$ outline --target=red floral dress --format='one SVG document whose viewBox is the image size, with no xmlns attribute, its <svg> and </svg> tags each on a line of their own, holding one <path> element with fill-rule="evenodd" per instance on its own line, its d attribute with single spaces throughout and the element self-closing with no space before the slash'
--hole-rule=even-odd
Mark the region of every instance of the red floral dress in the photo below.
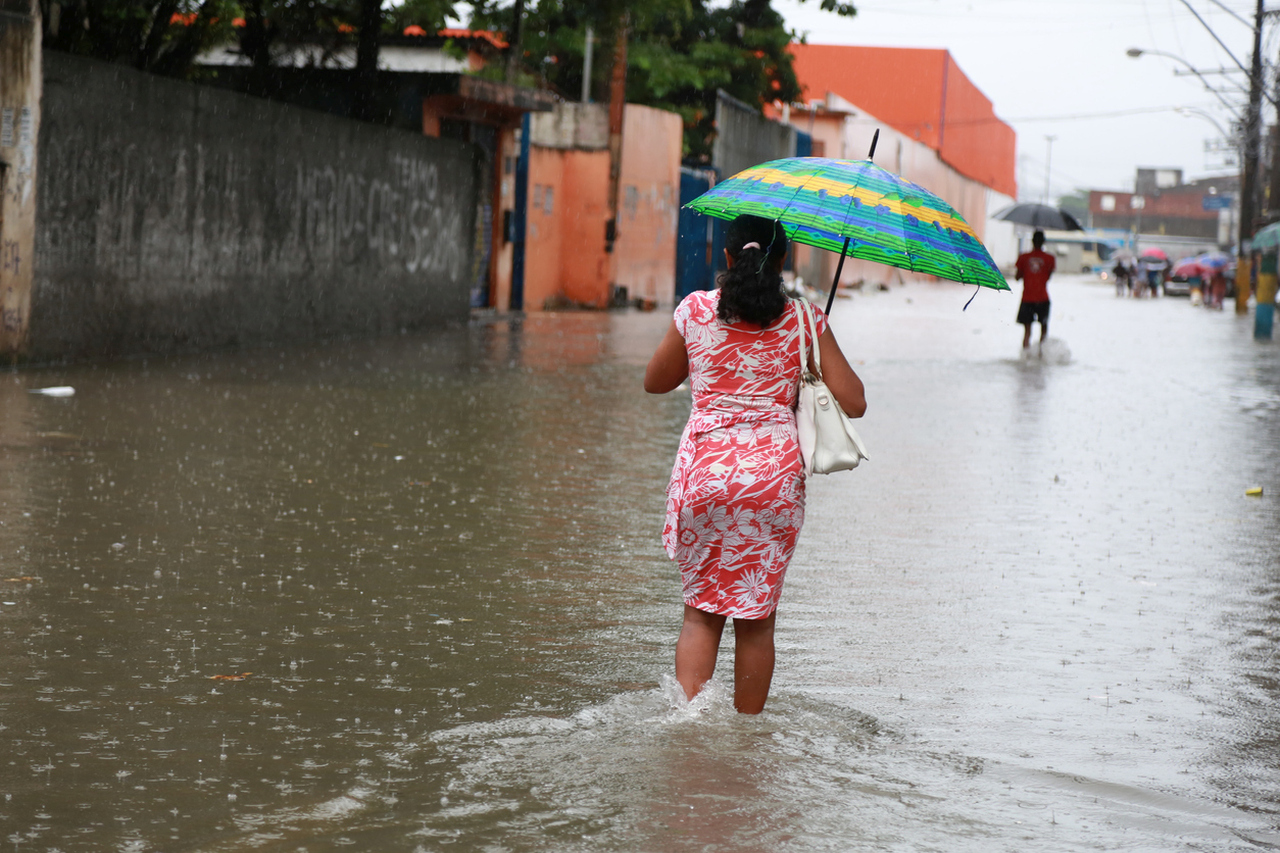
<svg viewBox="0 0 1280 853">
<path fill-rule="evenodd" d="M 693 292 L 678 305 L 673 318 L 687 348 L 694 406 L 681 439 L 668 490 L 663 542 L 668 554 L 680 566 L 685 603 L 700 610 L 736 618 L 763 619 L 774 612 L 804 518 L 805 485 L 794 414 L 800 370 L 799 357 L 800 313 L 793 302 L 771 326 L 761 330 L 748 323 L 722 323 L 717 316 L 719 290 Z M 817 308 L 814 312 L 819 335 L 826 329 L 826 316 Z"/>
</svg>

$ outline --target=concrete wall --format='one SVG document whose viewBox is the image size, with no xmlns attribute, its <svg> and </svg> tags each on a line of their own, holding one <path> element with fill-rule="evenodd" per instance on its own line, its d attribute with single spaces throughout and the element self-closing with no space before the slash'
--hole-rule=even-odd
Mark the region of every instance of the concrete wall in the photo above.
<svg viewBox="0 0 1280 853">
<path fill-rule="evenodd" d="M 552 111 L 532 114 L 530 118 L 530 141 L 532 145 L 548 148 L 594 150 L 607 150 L 609 133 L 607 104 L 591 103 L 560 102 Z"/>
<path fill-rule="evenodd" d="M 560 149 L 531 145 L 529 152 L 529 184 L 526 209 L 526 243 L 524 273 L 524 302 L 526 311 L 537 311 L 563 297 L 561 276 L 564 241 L 560 210 L 566 203 L 564 176 L 567 151 Z"/>
<path fill-rule="evenodd" d="M 531 312 L 573 305 L 602 308 L 609 304 L 610 260 L 605 243 L 606 222 L 609 218 L 608 199 L 609 156 L 607 150 L 583 150 L 545 147 L 534 145 L 530 149 L 528 204 L 527 208 L 524 307 Z"/>
<path fill-rule="evenodd" d="M 25 338 L 30 310 L 36 215 L 36 144 L 40 121 L 40 26 L 37 6 L 28 0 L 3 0 L 0 4 L 0 356 L 10 356 L 21 348 Z"/>
<path fill-rule="evenodd" d="M 683 124 L 678 114 L 640 105 L 629 104 L 625 107 L 618 221 L 618 236 L 614 249 L 615 258 L 614 285 L 627 288 L 629 298 L 668 304 L 674 302 L 677 233 Z"/>
<path fill-rule="evenodd" d="M 792 127 L 765 118 L 759 111 L 719 91 L 716 105 L 716 123 L 717 133 L 713 148 L 713 165 L 720 170 L 720 179 L 724 180 L 743 170 L 767 161 L 794 156 L 796 149 L 796 133 Z"/>
<path fill-rule="evenodd" d="M 608 205 L 609 167 L 607 109 L 599 104 L 558 103 L 553 111 L 531 116 L 524 288 L 524 309 L 531 312 L 573 305 L 600 308 L 608 307 L 610 296 L 611 257 L 606 250 L 606 224 L 610 216 Z"/>
<path fill-rule="evenodd" d="M 474 149 L 466 144 L 377 127 L 229 92 L 146 75 L 122 67 L 46 52 L 39 170 L 35 271 L 26 354 L 34 361 L 308 339 L 341 334 L 369 335 L 467 320 L 477 184 Z"/>
<path fill-rule="evenodd" d="M 609 166 L 607 112 L 603 105 L 566 103 L 531 119 L 524 294 L 526 312 L 573 305 L 600 308 L 610 305 L 614 286 L 626 287 L 628 298 L 670 303 L 674 297 L 682 122 L 677 114 L 633 104 L 625 105 L 617 235 L 612 255 L 606 250 L 606 224 L 609 219 Z"/>
</svg>

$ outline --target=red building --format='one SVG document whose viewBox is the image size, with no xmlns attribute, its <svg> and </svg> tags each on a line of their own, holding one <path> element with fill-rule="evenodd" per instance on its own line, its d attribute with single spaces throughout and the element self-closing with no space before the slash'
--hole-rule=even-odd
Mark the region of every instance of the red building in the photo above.
<svg viewBox="0 0 1280 853">
<path fill-rule="evenodd" d="M 1089 225 L 1094 228 L 1117 229 L 1138 233 L 1200 238 L 1220 242 L 1220 223 L 1224 216 L 1231 217 L 1238 186 L 1238 176 L 1205 179 L 1183 184 L 1181 169 L 1138 169 L 1134 191 L 1091 190 L 1089 194 Z"/>
<path fill-rule="evenodd" d="M 996 116 L 991 101 L 969 80 L 947 50 L 831 45 L 791 44 L 795 71 L 808 99 L 835 92 L 898 131 L 938 152 L 939 158 L 957 172 L 1005 196 L 1016 197 L 1016 131 Z"/>
</svg>

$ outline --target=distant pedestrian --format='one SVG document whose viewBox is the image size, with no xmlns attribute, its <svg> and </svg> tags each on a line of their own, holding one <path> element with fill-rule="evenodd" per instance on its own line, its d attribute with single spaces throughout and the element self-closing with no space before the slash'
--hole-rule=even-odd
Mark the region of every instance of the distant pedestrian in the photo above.
<svg viewBox="0 0 1280 853">
<path fill-rule="evenodd" d="M 1160 289 L 1164 281 L 1169 265 L 1166 259 L 1156 256 L 1149 255 L 1142 259 L 1142 267 L 1144 280 L 1142 283 L 1152 298 L 1160 297 Z"/>
<path fill-rule="evenodd" d="M 676 647 L 676 677 L 687 699 L 693 699 L 712 677 L 725 621 L 734 618 L 734 705 L 742 713 L 758 714 L 766 703 L 774 667 L 774 624 L 783 581 L 804 520 L 805 482 L 795 419 L 800 366 L 800 336 L 805 335 L 808 352 L 814 351 L 797 303 L 785 298 L 780 271 L 788 249 L 781 223 L 746 214 L 730 222 L 726 236 L 728 271 L 720 277 L 718 290 L 693 292 L 678 305 L 672 323 L 645 371 L 644 389 L 651 393 L 668 393 L 690 380 L 694 405 L 681 439 L 668 489 L 663 544 L 680 568 L 684 599 L 683 624 Z M 824 382 L 850 417 L 861 417 L 866 407 L 863 384 L 846 361 L 820 309 L 814 308 Z"/>
<path fill-rule="evenodd" d="M 1132 291 L 1132 283 L 1131 270 L 1124 258 L 1117 258 L 1115 265 L 1112 272 L 1115 279 L 1116 296 L 1125 296 Z"/>
<path fill-rule="evenodd" d="M 1040 342 L 1042 346 L 1047 336 L 1050 303 L 1047 286 L 1050 277 L 1055 270 L 1056 258 L 1042 249 L 1045 239 L 1044 232 L 1036 230 L 1032 238 L 1032 251 L 1024 253 L 1017 258 L 1015 279 L 1023 282 L 1023 294 L 1016 321 L 1024 326 L 1023 349 L 1029 349 L 1032 323 L 1038 321 L 1041 327 Z"/>
<path fill-rule="evenodd" d="M 1227 287 L 1225 266 L 1215 266 L 1211 268 L 1209 283 L 1209 295 L 1208 306 L 1222 311 Z"/>
</svg>

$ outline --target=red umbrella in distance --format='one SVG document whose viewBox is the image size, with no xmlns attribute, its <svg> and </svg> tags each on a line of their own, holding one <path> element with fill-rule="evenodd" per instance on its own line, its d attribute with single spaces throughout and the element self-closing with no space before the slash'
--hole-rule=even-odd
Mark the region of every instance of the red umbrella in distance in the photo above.
<svg viewBox="0 0 1280 853">
<path fill-rule="evenodd" d="M 1203 275 L 1203 270 L 1196 257 L 1190 257 L 1179 260 L 1173 267 L 1171 275 L 1180 278 L 1189 279 L 1199 277 Z"/>
</svg>

